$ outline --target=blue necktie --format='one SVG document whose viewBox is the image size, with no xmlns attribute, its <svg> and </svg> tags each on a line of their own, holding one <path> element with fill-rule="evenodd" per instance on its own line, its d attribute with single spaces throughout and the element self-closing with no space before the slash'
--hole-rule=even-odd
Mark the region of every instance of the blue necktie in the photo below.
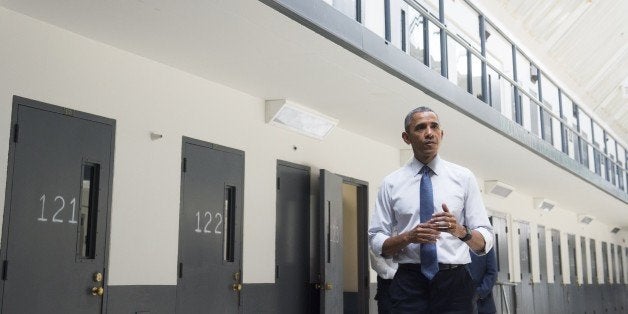
<svg viewBox="0 0 628 314">
<path fill-rule="evenodd" d="M 428 166 L 424 166 L 421 170 L 422 175 L 420 183 L 420 222 L 424 223 L 430 220 L 434 212 L 433 190 L 430 175 L 430 169 Z M 435 243 L 426 243 L 420 245 L 421 272 L 430 280 L 434 277 L 439 270 Z"/>
</svg>

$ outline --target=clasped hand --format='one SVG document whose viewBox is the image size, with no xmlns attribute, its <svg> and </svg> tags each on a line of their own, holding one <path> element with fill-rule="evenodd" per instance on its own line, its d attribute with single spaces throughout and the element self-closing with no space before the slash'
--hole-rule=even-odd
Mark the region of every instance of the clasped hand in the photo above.
<svg viewBox="0 0 628 314">
<path fill-rule="evenodd" d="M 414 228 L 408 232 L 408 240 L 412 243 L 435 243 L 440 236 L 440 232 L 447 232 L 455 236 L 456 236 L 455 232 L 460 228 L 455 217 L 450 213 L 446 204 L 442 204 L 443 212 L 435 213 L 429 221 L 419 224 Z"/>
</svg>

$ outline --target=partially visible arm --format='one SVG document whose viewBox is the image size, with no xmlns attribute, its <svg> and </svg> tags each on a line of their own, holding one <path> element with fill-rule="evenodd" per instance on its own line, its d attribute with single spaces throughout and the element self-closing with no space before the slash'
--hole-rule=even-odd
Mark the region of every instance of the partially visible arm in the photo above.
<svg viewBox="0 0 628 314">
<path fill-rule="evenodd" d="M 497 266 L 496 261 L 495 250 L 492 250 L 487 253 L 486 257 L 486 271 L 479 286 L 477 290 L 481 299 L 486 298 L 491 291 L 497 279 Z"/>
<path fill-rule="evenodd" d="M 391 256 L 393 254 L 385 254 L 383 251 L 384 242 L 392 236 L 392 227 L 394 223 L 394 216 L 393 216 L 390 198 L 387 190 L 386 181 L 379 187 L 376 205 L 370 218 L 369 230 L 368 231 L 369 244 L 373 253 L 379 255 Z"/>
<path fill-rule="evenodd" d="M 493 246 L 493 230 L 488 217 L 477 182 L 472 173 L 470 173 L 467 184 L 467 193 L 465 201 L 465 223 L 472 230 L 473 238 L 467 242 L 472 251 L 480 255 L 485 254 L 491 250 Z"/>
</svg>

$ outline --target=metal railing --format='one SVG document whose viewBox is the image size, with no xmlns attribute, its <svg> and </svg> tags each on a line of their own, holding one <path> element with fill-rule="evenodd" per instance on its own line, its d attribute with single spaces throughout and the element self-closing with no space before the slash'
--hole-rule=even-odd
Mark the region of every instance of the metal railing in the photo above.
<svg viewBox="0 0 628 314">
<path fill-rule="evenodd" d="M 510 105 L 512 110 L 511 116 L 501 113 L 541 139 L 551 144 L 554 148 L 587 167 L 590 171 L 606 180 L 624 193 L 628 194 L 628 178 L 626 164 L 628 160 L 628 151 L 614 139 L 615 147 L 615 156 L 611 155 L 607 146 L 609 136 L 604 128 L 602 143 L 597 143 L 592 133 L 589 139 L 584 136 L 579 126 L 580 112 L 591 120 L 591 133 L 595 132 L 593 126 L 595 121 L 574 102 L 576 126 L 572 126 L 562 111 L 562 98 L 568 99 L 571 103 L 573 98 L 568 95 L 557 85 L 511 40 L 479 11 L 469 0 L 463 1 L 475 14 L 478 19 L 480 43 L 480 50 L 470 44 L 468 40 L 447 26 L 447 17 L 444 6 L 444 0 L 439 0 L 438 17 L 416 0 L 398 0 L 415 10 L 426 22 L 413 21 L 411 30 L 416 31 L 421 26 L 425 28 L 430 23 L 439 30 L 434 35 L 423 29 L 423 64 L 431 68 L 430 36 L 438 36 L 440 41 L 440 64 L 441 75 L 448 78 L 448 39 L 452 39 L 466 50 L 467 62 L 467 92 L 473 93 L 473 81 L 472 56 L 481 62 L 481 72 L 477 77 L 481 82 L 481 100 L 488 104 L 490 99 L 488 94 L 494 92 L 488 88 L 488 68 L 513 89 L 509 91 L 499 89 L 501 97 L 503 92 L 512 92 Z M 488 23 L 512 48 L 512 77 L 487 59 L 486 40 L 485 28 Z M 521 55 L 536 71 L 538 78 L 538 95 L 529 92 L 523 84 L 516 79 L 517 67 L 517 54 Z M 540 78 L 548 79 L 558 91 L 558 100 L 559 112 L 554 111 L 543 103 L 543 89 Z M 376 13 L 384 15 L 384 39 L 391 42 L 391 0 L 381 0 L 385 10 Z M 356 11 L 353 18 L 360 23 L 364 23 L 364 8 L 361 0 L 347 0 L 346 3 L 355 2 Z M 406 51 L 406 30 L 405 11 L 402 12 L 401 33 L 402 50 Z M 524 117 L 522 103 L 524 97 L 531 102 L 529 116 Z M 624 154 L 622 162 L 618 155 L 620 146 Z M 560 124 L 558 131 L 552 126 L 554 122 Z M 559 141 L 561 149 L 557 148 Z M 538 128 L 532 129 L 533 124 Z M 530 122 L 529 126 L 523 122 Z M 600 171 L 603 165 L 604 171 Z"/>
</svg>

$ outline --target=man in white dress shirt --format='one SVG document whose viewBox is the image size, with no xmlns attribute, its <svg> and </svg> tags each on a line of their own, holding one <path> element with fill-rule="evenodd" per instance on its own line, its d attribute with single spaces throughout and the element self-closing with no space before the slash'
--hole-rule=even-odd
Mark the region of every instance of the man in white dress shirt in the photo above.
<svg viewBox="0 0 628 314">
<path fill-rule="evenodd" d="M 402 134 L 403 141 L 412 147 L 414 156 L 406 165 L 386 177 L 379 191 L 375 210 L 372 215 L 369 230 L 369 242 L 373 253 L 392 258 L 400 265 L 390 288 L 393 309 L 391 313 L 471 313 L 475 287 L 465 265 L 471 262 L 469 249 L 479 255 L 486 254 L 493 246 L 493 233 L 475 177 L 468 169 L 441 159 L 437 152 L 444 134 L 437 115 L 429 107 L 419 107 L 408 113 L 404 122 L 405 130 Z M 420 194 L 422 184 L 429 187 L 429 200 L 433 201 L 429 213 L 433 211 L 432 219 L 421 221 L 420 210 L 430 202 L 419 202 L 426 199 Z M 433 260 L 423 262 L 432 268 L 438 265 L 435 271 L 426 271 L 421 268 L 421 255 Z M 423 255 L 422 247 L 435 247 L 433 255 Z"/>
</svg>

